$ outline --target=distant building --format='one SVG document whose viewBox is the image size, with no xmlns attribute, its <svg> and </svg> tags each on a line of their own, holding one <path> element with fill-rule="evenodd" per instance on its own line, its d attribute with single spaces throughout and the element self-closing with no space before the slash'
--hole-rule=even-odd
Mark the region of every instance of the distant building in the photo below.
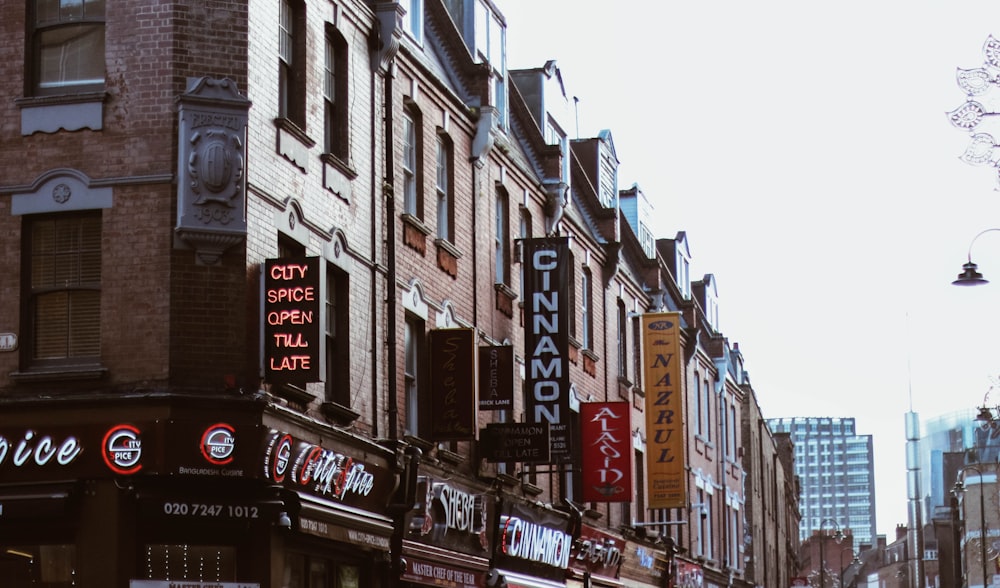
<svg viewBox="0 0 1000 588">
<path fill-rule="evenodd" d="M 954 474 L 957 470 L 957 466 L 948 467 L 947 460 L 949 454 L 962 454 L 976 447 L 978 423 L 975 419 L 977 413 L 976 409 L 968 408 L 924 420 L 921 424 L 921 434 L 920 447 L 922 478 L 921 496 L 923 520 L 930 521 L 937 508 L 950 506 L 951 491 L 956 479 Z M 996 461 L 996 448 L 984 453 L 992 453 L 992 459 L 983 461 Z"/>
<path fill-rule="evenodd" d="M 808 417 L 767 419 L 773 433 L 790 433 L 795 449 L 795 472 L 800 479 L 802 493 L 800 499 L 801 518 L 799 528 L 800 540 L 804 541 L 816 531 L 821 530 L 822 522 L 829 519 L 836 522 L 845 535 L 849 529 L 856 545 L 872 545 L 876 535 L 873 446 L 872 435 L 857 435 L 854 418 Z"/>
</svg>

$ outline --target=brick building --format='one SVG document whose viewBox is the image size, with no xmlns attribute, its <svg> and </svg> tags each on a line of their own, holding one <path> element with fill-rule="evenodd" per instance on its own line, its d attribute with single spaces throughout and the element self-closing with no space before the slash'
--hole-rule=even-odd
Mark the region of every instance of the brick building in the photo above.
<svg viewBox="0 0 1000 588">
<path fill-rule="evenodd" d="M 79 1 L 1 3 L 0 240 L 0 418 L 0 573 L 15 585 L 164 588 L 180 581 L 192 586 L 335 587 L 434 585 L 552 587 L 567 586 L 749 585 L 743 538 L 757 528 L 747 523 L 740 419 L 747 393 L 741 359 L 719 330 L 714 277 L 691 281 L 686 236 L 656 241 L 649 222 L 650 204 L 639 188 L 620 189 L 613 136 L 571 137 L 568 94 L 555 61 L 534 69 L 508 70 L 502 7 L 486 0 L 270 0 L 154 3 Z M 677 335 L 676 403 L 664 412 L 643 339 L 649 314 L 667 316 Z M 582 439 L 585 411 L 596 401 L 631 425 L 614 432 L 628 462 L 596 460 Z M 678 466 L 667 502 L 653 495 L 667 460 Z M 668 421 L 678 432 L 668 445 L 653 427 Z M 509 451 L 524 442 L 550 457 Z M 549 442 L 517 436 L 538 428 Z"/>
</svg>

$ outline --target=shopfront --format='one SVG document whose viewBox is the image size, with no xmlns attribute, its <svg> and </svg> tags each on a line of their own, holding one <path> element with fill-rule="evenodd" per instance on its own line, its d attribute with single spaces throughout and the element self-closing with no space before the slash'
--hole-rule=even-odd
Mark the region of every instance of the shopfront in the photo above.
<svg viewBox="0 0 1000 588">
<path fill-rule="evenodd" d="M 622 585 L 628 588 L 666 588 L 668 584 L 665 577 L 667 564 L 665 551 L 662 544 L 658 545 L 651 541 L 637 541 L 629 539 L 625 541 L 623 547 L 623 560 L 620 570 L 620 578 Z"/>
<path fill-rule="evenodd" d="M 562 588 L 566 586 L 566 575 L 569 567 L 574 538 L 572 534 L 573 522 L 567 513 L 538 505 L 525 503 L 509 498 L 501 501 L 498 507 L 498 521 L 495 538 L 493 565 L 487 578 L 497 586 L 505 585 L 509 588 Z"/>
<path fill-rule="evenodd" d="M 619 588 L 624 585 L 619 578 L 623 557 L 622 551 L 626 542 L 621 538 L 589 525 L 583 523 L 579 536 L 574 543 L 571 553 L 569 575 L 566 586 L 580 588 Z"/>
<path fill-rule="evenodd" d="M 381 586 L 393 524 L 383 513 L 395 485 L 388 451 L 338 432 L 321 436 L 297 429 L 296 437 L 264 424 L 263 405 L 247 402 L 178 408 L 169 404 L 118 402 L 113 406 L 7 413 L 0 422 L 0 574 L 7 588 L 42 586 L 48 588 L 91 587 L 168 588 L 172 586 L 240 588 L 299 588 L 321 575 L 339 578 L 339 588 Z"/>
<path fill-rule="evenodd" d="M 439 479 L 429 476 L 422 476 L 418 478 L 416 508 L 405 517 L 401 578 L 403 586 L 434 586 L 456 588 L 485 588 L 490 549 L 490 522 L 494 519 L 495 498 L 483 488 L 478 489 L 460 481 Z"/>
</svg>

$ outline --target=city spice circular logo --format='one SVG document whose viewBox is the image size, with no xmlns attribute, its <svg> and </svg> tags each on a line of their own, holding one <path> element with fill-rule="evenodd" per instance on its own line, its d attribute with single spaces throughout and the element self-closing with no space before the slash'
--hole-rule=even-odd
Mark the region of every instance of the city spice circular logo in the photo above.
<svg viewBox="0 0 1000 588">
<path fill-rule="evenodd" d="M 283 481 L 289 468 L 292 450 L 292 440 L 290 435 L 284 435 L 279 441 L 277 447 L 273 464 L 273 477 L 274 481 L 279 483 Z"/>
<path fill-rule="evenodd" d="M 235 447 L 235 429 L 231 425 L 224 423 L 218 423 L 207 428 L 203 434 L 201 440 L 200 447 L 203 457 L 209 462 L 216 465 L 224 465 L 230 463 L 233 459 L 233 454 Z"/>
<path fill-rule="evenodd" d="M 137 473 L 141 468 L 142 447 L 140 430 L 136 427 L 124 424 L 113 427 L 105 434 L 102 444 L 102 456 L 107 466 L 116 473 L 125 475 Z"/>
</svg>

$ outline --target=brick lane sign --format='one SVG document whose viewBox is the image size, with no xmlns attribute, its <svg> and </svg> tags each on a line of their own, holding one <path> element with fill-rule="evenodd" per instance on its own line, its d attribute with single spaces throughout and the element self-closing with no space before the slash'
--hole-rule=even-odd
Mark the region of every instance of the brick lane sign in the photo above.
<svg viewBox="0 0 1000 588">
<path fill-rule="evenodd" d="M 324 376 L 325 355 L 322 351 L 325 341 L 323 330 L 325 323 L 325 265 L 319 257 L 267 259 L 264 265 L 264 347 L 265 377 L 269 383 L 302 385 L 306 383 L 322 381 Z"/>
</svg>

